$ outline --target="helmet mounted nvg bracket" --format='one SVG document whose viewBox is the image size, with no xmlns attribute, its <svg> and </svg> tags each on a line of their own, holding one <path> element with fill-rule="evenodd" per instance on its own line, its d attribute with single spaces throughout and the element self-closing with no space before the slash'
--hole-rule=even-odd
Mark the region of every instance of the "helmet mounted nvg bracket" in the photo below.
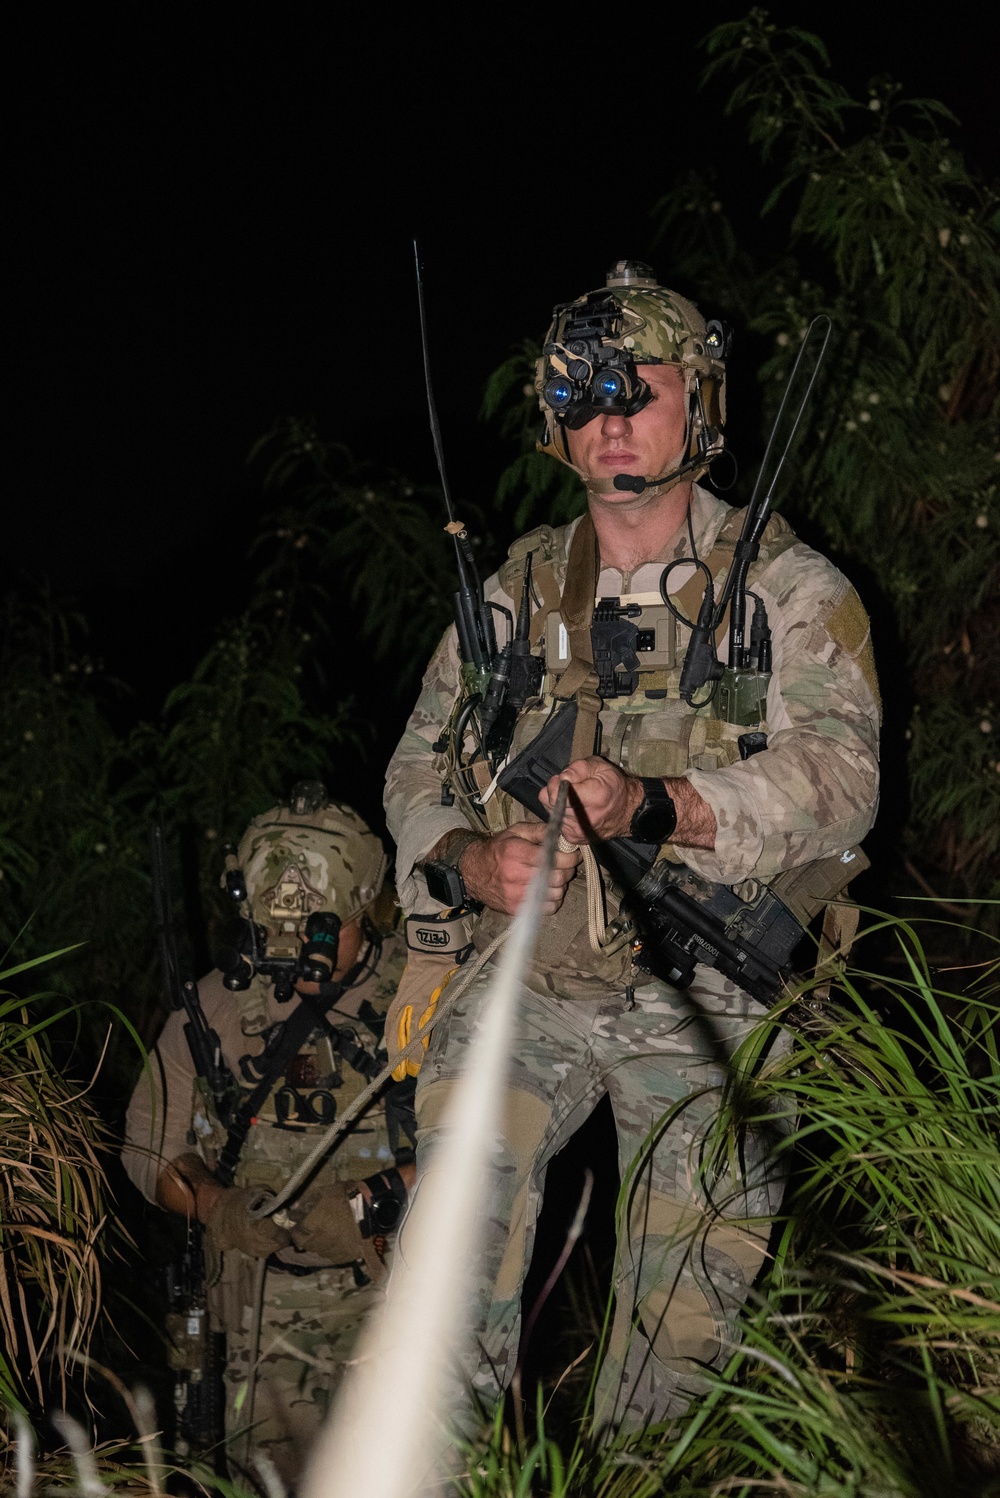
<svg viewBox="0 0 1000 1498">
<path fill-rule="evenodd" d="M 278 1001 L 288 1000 L 297 982 L 329 984 L 337 967 L 340 933 L 344 926 L 366 916 L 382 888 L 387 864 L 381 841 L 351 808 L 330 799 L 320 781 L 302 781 L 293 786 L 287 802 L 254 819 L 236 849 L 229 849 L 221 883 L 241 913 L 216 957 L 226 988 L 243 992 L 257 973 L 272 980 Z"/>
</svg>

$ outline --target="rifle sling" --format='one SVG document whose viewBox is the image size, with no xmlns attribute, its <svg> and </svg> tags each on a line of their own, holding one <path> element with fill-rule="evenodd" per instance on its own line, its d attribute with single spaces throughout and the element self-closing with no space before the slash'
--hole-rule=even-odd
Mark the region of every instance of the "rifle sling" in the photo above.
<svg viewBox="0 0 1000 1498">
<path fill-rule="evenodd" d="M 330 1036 L 339 1026 L 330 1017 L 327 1010 L 334 1007 L 340 996 L 370 970 L 376 971 L 382 947 L 381 937 L 372 936 L 364 953 L 344 975 L 342 979 L 324 986 L 324 1009 L 318 1008 L 314 997 L 299 994 L 299 1004 L 286 1022 L 280 1044 L 257 1085 L 238 1108 L 230 1124 L 225 1145 L 220 1153 L 216 1174 L 223 1184 L 231 1186 L 243 1146 L 254 1118 L 291 1060 L 312 1033 L 318 1030 Z M 359 1067 L 354 1066 L 361 1076 L 367 1075 Z"/>
<path fill-rule="evenodd" d="M 570 762 L 595 754 L 601 702 L 597 689 L 598 679 L 594 666 L 591 629 L 599 572 L 599 559 L 597 538 L 589 512 L 582 516 L 571 542 L 561 603 L 561 614 L 568 634 L 570 661 L 554 695 L 561 699 L 575 699 L 578 708 Z"/>
<path fill-rule="evenodd" d="M 276 1082 L 310 1035 L 318 1027 L 315 1012 L 302 1000 L 285 1024 L 280 1043 L 256 1086 L 246 1097 L 233 1116 L 216 1168 L 216 1177 L 225 1185 L 232 1185 L 241 1152 L 254 1118 L 269 1096 Z M 330 1025 L 324 1016 L 323 1024 Z"/>
</svg>

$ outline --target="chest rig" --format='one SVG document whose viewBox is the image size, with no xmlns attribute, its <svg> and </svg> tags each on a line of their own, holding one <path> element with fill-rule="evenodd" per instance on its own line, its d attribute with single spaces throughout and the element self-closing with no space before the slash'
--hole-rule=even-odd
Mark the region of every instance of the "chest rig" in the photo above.
<svg viewBox="0 0 1000 1498">
<path fill-rule="evenodd" d="M 555 591 L 559 558 L 544 530 L 521 539 L 501 573 L 501 583 L 516 597 L 512 570 L 537 539 L 543 542 L 543 560 L 536 573 L 542 603 L 533 621 L 534 638 L 546 649 L 542 696 L 522 710 L 512 740 L 511 761 L 528 748 L 561 707 L 573 707 L 572 743 L 550 770 L 597 752 L 632 775 L 665 778 L 694 768 L 712 771 L 766 748 L 766 672 L 748 673 L 736 723 L 720 717 L 716 693 L 706 693 L 692 704 L 682 697 L 682 675 L 690 631 L 657 595 L 642 591 L 614 598 L 598 597 L 599 558 L 593 526 L 585 515 L 572 537 L 557 607 L 545 609 L 546 573 L 550 573 L 550 597 Z M 791 870 L 764 884 L 752 880 L 735 889 L 701 880 L 683 865 L 683 853 L 668 844 L 647 854 L 655 863 L 637 888 L 666 912 L 660 924 L 665 951 L 679 953 L 692 922 L 699 935 L 685 952 L 720 968 L 760 997 L 776 997 L 782 971 L 809 921 L 867 862 L 858 849 Z M 588 926 L 587 896 L 581 880 L 572 881 L 559 911 L 545 922 L 536 952 L 533 980 L 560 997 L 592 997 L 608 988 L 652 982 L 651 972 L 635 968 L 637 930 L 620 909 L 621 888 L 604 872 L 606 905 L 621 936 L 598 947 Z M 736 511 L 729 513 L 704 563 L 714 582 L 724 583 L 743 521 Z M 750 581 L 796 540 L 783 519 L 773 515 L 763 535 Z M 683 619 L 696 619 L 704 587 L 703 573 L 697 572 L 669 599 Z M 523 804 L 501 792 L 491 813 L 491 831 L 525 818 Z M 487 909 L 475 934 L 480 951 L 507 919 Z M 725 639 L 729 619 L 724 614 L 715 631 L 717 646 Z M 647 919 L 645 949 L 657 938 Z M 690 981 L 691 961 L 686 976 L 677 968 L 678 986 Z M 505 771 L 498 784 L 515 784 Z"/>
<path fill-rule="evenodd" d="M 530 625 L 533 648 L 543 655 L 545 667 L 541 697 L 526 705 L 517 722 L 511 748 L 512 758 L 531 742 L 557 702 L 575 700 L 579 710 L 571 757 L 575 759 L 597 752 L 628 773 L 640 776 L 678 776 L 692 768 L 713 770 L 735 762 L 745 750 L 739 740 L 750 732 L 766 733 L 766 691 L 760 694 L 759 713 L 753 723 L 728 724 L 720 717 L 716 698 L 694 708 L 681 698 L 680 683 L 689 633 L 650 585 L 615 597 L 597 597 L 599 568 L 596 539 L 589 515 L 584 516 L 575 530 L 565 562 L 560 558 L 554 532 L 545 526 L 515 541 L 499 574 L 502 587 L 517 603 L 527 554 L 533 553 L 533 584 L 539 605 Z M 742 522 L 741 511 L 730 512 L 704 562 L 720 586 L 731 562 Z M 793 531 L 776 515 L 767 527 L 753 572 L 760 573 L 796 540 Z M 696 618 L 705 582 L 697 572 L 670 598 L 678 613 L 688 619 Z M 500 793 L 489 819 L 492 832 L 523 818 L 523 810 Z M 729 618 L 725 615 L 715 634 L 720 646 L 725 638 Z M 662 563 L 639 570 L 659 574 Z"/>
<path fill-rule="evenodd" d="M 277 1022 L 269 999 L 270 985 L 257 978 L 246 991 L 232 995 L 239 1009 L 243 1048 L 236 1065 L 241 1091 L 229 1129 L 221 1123 L 196 1078 L 192 1129 L 201 1154 L 222 1179 L 231 1178 L 236 1185 L 262 1185 L 279 1190 L 316 1143 L 316 1134 L 352 1104 L 379 1068 L 375 1053 L 384 1017 L 368 1002 L 361 1002 L 357 1019 L 322 1013 L 321 1001 L 290 1003 Z M 355 1179 L 392 1160 L 385 1104 L 379 1097 L 322 1169 L 338 1179 Z M 376 997 L 398 979 L 401 962 L 390 960 L 391 974 L 380 971 Z"/>
</svg>

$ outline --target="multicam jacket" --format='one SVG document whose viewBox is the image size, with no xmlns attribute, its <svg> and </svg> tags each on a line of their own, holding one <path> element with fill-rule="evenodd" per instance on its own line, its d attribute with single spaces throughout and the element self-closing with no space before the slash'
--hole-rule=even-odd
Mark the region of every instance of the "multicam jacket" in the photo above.
<svg viewBox="0 0 1000 1498">
<path fill-rule="evenodd" d="M 853 587 L 831 563 L 796 539 L 783 520 L 774 518 L 748 583 L 765 603 L 773 639 L 773 671 L 767 697 L 767 750 L 741 761 L 736 740 L 747 728 L 718 721 L 715 703 L 693 709 L 679 698 L 680 673 L 690 631 L 677 623 L 672 665 L 649 674 L 640 673 L 636 691 L 602 703 L 602 754 L 635 775 L 684 775 L 713 810 L 718 828 L 714 850 L 678 849 L 686 865 L 707 880 L 735 886 L 751 878 L 767 882 L 780 872 L 845 851 L 870 829 L 877 805 L 880 705 L 866 613 Z M 388 826 L 397 843 L 396 881 L 404 910 L 426 907 L 427 898 L 417 864 L 448 830 L 469 825 L 459 805 L 442 806 L 443 759 L 433 751 L 459 692 L 459 657 L 455 627 L 450 628 L 430 661 L 415 708 L 389 766 L 385 798 Z M 547 928 L 535 977 L 551 992 L 574 998 L 620 980 L 587 945 L 584 881 L 571 883 L 563 907 Z M 486 583 L 486 597 L 514 610 L 525 552 L 534 546 L 548 554 L 557 589 L 562 589 L 575 523 L 553 530 L 544 529 L 514 544 L 509 561 Z M 655 596 L 664 564 L 692 555 L 685 528 L 660 557 L 626 575 L 612 567 L 601 568 L 598 598 Z M 698 557 L 708 558 L 733 510 L 695 485 L 690 518 Z M 515 734 L 514 751 L 521 750 L 544 720 L 558 679 L 547 670 L 540 707 L 526 710 Z M 695 570 L 678 566 L 669 577 L 673 598 Z M 519 806 L 499 804 L 505 825 L 528 816 Z M 558 608 L 558 598 L 542 594 L 542 611 Z M 544 621 L 534 620 L 532 638 L 544 637 Z"/>
</svg>

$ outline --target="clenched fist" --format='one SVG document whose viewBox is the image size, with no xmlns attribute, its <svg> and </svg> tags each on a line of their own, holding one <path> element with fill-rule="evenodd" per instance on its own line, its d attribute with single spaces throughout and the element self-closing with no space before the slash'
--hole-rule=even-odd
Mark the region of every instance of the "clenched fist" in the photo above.
<svg viewBox="0 0 1000 1498">
<path fill-rule="evenodd" d="M 289 1232 L 269 1217 L 255 1217 L 251 1215 L 252 1209 L 260 1206 L 271 1193 L 261 1186 L 223 1188 L 205 1219 L 205 1228 L 216 1248 L 223 1251 L 235 1249 L 252 1258 L 265 1258 L 290 1245 L 291 1239 Z"/>
<path fill-rule="evenodd" d="M 469 894 L 494 910 L 514 916 L 520 906 L 532 878 L 541 861 L 541 846 L 547 828 L 541 823 L 519 823 L 489 838 L 470 844 L 459 859 L 459 868 Z M 558 852 L 549 878 L 543 910 L 543 914 L 554 914 L 562 904 L 569 881 L 573 878 L 581 859 L 579 849 L 568 852 Z"/>
<path fill-rule="evenodd" d="M 563 837 L 569 842 L 582 843 L 594 835 L 603 840 L 629 835 L 633 816 L 644 798 L 641 780 L 627 775 L 607 760 L 595 755 L 573 762 L 551 779 L 539 795 L 542 803 L 550 808 L 554 805 L 561 781 L 568 782 L 571 788 L 562 830 Z"/>
</svg>

